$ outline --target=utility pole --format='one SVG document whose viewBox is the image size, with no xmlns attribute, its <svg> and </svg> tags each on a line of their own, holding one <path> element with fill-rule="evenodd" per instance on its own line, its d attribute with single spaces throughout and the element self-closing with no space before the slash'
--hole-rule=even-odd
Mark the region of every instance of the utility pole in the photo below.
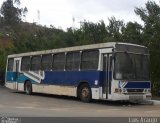
<svg viewBox="0 0 160 123">
<path fill-rule="evenodd" d="M 40 24 L 40 10 L 37 10 L 37 23 Z"/>
<path fill-rule="evenodd" d="M 75 32 L 75 18 L 73 16 L 72 21 L 73 21 L 72 25 L 73 33 Z"/>
</svg>

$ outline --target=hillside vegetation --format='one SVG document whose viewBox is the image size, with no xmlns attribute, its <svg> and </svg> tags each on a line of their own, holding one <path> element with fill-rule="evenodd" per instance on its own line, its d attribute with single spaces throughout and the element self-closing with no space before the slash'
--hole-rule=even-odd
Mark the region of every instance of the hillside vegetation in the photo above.
<svg viewBox="0 0 160 123">
<path fill-rule="evenodd" d="M 121 20 L 118 20 L 114 17 L 109 18 L 109 23 L 110 24 L 106 25 L 103 20 L 96 23 L 91 22 L 87 21 L 81 22 L 81 25 L 79 29 L 68 28 L 67 31 L 55 28 L 54 26 L 47 27 L 38 25 L 35 23 L 31 23 L 23 22 L 22 19 L 27 13 L 27 8 L 20 8 L 20 0 L 7 0 L 3 2 L 3 3 L 0 9 L 0 69 L 1 73 L 4 73 L 6 64 L 6 58 L 8 54 L 18 53 L 31 51 L 35 51 L 49 49 L 64 47 L 75 46 L 79 45 L 92 44 L 106 42 L 125 42 L 138 44 L 147 46 L 150 50 L 151 71 L 152 87 L 152 91 L 154 95 L 158 94 L 158 90 L 160 90 L 160 6 L 153 1 L 149 1 L 146 3 L 144 8 L 135 8 L 135 13 L 140 17 L 144 24 L 143 26 L 137 22 L 129 22 L 125 23 Z"/>
</svg>

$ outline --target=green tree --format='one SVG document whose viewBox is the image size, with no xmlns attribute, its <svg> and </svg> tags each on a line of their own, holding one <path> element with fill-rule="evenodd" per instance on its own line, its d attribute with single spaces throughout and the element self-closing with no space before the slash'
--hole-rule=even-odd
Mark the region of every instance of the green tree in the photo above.
<svg viewBox="0 0 160 123">
<path fill-rule="evenodd" d="M 142 30 L 143 32 L 142 27 L 142 26 L 136 22 L 132 23 L 134 22 L 128 22 L 125 27 L 124 29 L 123 27 L 122 34 L 123 38 L 123 42 L 133 43 L 138 44 L 143 44 L 142 35 Z"/>
<path fill-rule="evenodd" d="M 158 90 L 160 90 L 160 76 L 159 78 L 160 72 L 160 49 L 159 51 L 160 47 L 160 6 L 153 1 L 149 1 L 145 4 L 145 8 L 136 8 L 135 10 L 136 14 L 140 16 L 140 17 L 144 23 L 143 32 L 142 39 L 143 37 L 144 44 L 150 48 L 151 60 L 151 75 L 153 84 L 152 85 L 154 88 L 151 90 L 155 93 L 153 94 L 157 93 Z"/>
<path fill-rule="evenodd" d="M 101 21 L 97 23 L 88 22 L 84 21 L 85 22 L 81 22 L 81 29 L 80 27 L 81 35 L 81 39 L 80 37 L 81 41 L 81 44 L 86 44 L 99 43 L 103 42 L 107 34 L 106 27 L 105 28 L 105 23 L 102 21 Z"/>
<path fill-rule="evenodd" d="M 28 11 L 26 7 L 24 8 L 19 8 L 18 6 L 20 5 L 20 1 L 18 0 L 13 0 L 15 1 L 11 0 L 8 0 L 4 1 L 1 7 L 0 12 L 2 16 L 4 19 L 3 18 L 4 23 L 8 25 L 12 25 L 13 26 L 15 24 L 17 24 L 21 22 L 21 17 L 25 15 L 27 11 Z"/>
<path fill-rule="evenodd" d="M 124 22 L 121 20 L 116 20 L 116 18 L 115 17 L 111 17 L 110 19 L 109 17 L 109 25 L 107 27 L 108 35 L 109 33 L 108 40 L 111 41 L 122 42 L 122 31 L 124 27 Z"/>
</svg>

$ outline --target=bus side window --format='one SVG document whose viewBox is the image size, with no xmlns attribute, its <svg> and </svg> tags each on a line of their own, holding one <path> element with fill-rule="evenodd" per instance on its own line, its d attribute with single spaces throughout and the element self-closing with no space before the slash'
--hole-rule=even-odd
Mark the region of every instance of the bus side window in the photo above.
<svg viewBox="0 0 160 123">
<path fill-rule="evenodd" d="M 82 52 L 81 70 L 97 70 L 98 68 L 99 55 L 99 51 L 97 50 L 93 50 L 91 51 L 86 51 Z"/>
<path fill-rule="evenodd" d="M 22 71 L 29 71 L 30 69 L 30 59 L 31 61 L 30 56 L 25 56 L 27 57 L 22 57 L 21 68 Z"/>
<path fill-rule="evenodd" d="M 45 54 L 47 55 L 42 55 L 42 59 L 41 68 L 43 70 L 48 70 L 48 71 L 52 70 L 52 54 Z"/>
<path fill-rule="evenodd" d="M 52 70 L 64 70 L 65 64 L 65 53 L 61 53 L 53 55 L 53 66 Z"/>
<path fill-rule="evenodd" d="M 8 60 L 8 64 L 7 71 L 13 71 L 13 70 L 14 59 L 13 58 L 9 58 Z"/>
<path fill-rule="evenodd" d="M 67 53 L 66 62 L 66 70 L 79 70 L 80 60 L 80 52 L 69 52 L 71 53 Z"/>
<path fill-rule="evenodd" d="M 31 70 L 34 71 L 39 71 L 41 68 L 41 56 L 33 56 L 31 59 Z"/>
</svg>

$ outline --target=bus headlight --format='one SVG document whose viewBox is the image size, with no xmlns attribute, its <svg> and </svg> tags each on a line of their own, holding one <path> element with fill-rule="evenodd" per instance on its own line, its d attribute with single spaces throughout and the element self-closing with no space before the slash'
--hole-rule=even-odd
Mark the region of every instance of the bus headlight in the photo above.
<svg viewBox="0 0 160 123">
<path fill-rule="evenodd" d="M 117 89 L 116 87 L 114 93 L 118 93 L 119 91 L 118 87 Z"/>
<path fill-rule="evenodd" d="M 143 89 L 145 90 L 142 92 L 146 93 L 147 91 L 147 89 Z"/>
<path fill-rule="evenodd" d="M 123 88 L 115 88 L 114 94 L 115 93 L 127 93 L 127 89 Z"/>
<path fill-rule="evenodd" d="M 125 93 L 126 91 L 126 89 L 116 88 L 115 89 L 114 93 Z"/>
<path fill-rule="evenodd" d="M 124 87 L 122 92 L 124 93 L 127 93 L 127 91 Z"/>
<path fill-rule="evenodd" d="M 144 89 L 144 93 L 151 93 L 151 89 Z"/>
<path fill-rule="evenodd" d="M 151 89 L 148 89 L 148 93 L 151 93 Z"/>
</svg>

